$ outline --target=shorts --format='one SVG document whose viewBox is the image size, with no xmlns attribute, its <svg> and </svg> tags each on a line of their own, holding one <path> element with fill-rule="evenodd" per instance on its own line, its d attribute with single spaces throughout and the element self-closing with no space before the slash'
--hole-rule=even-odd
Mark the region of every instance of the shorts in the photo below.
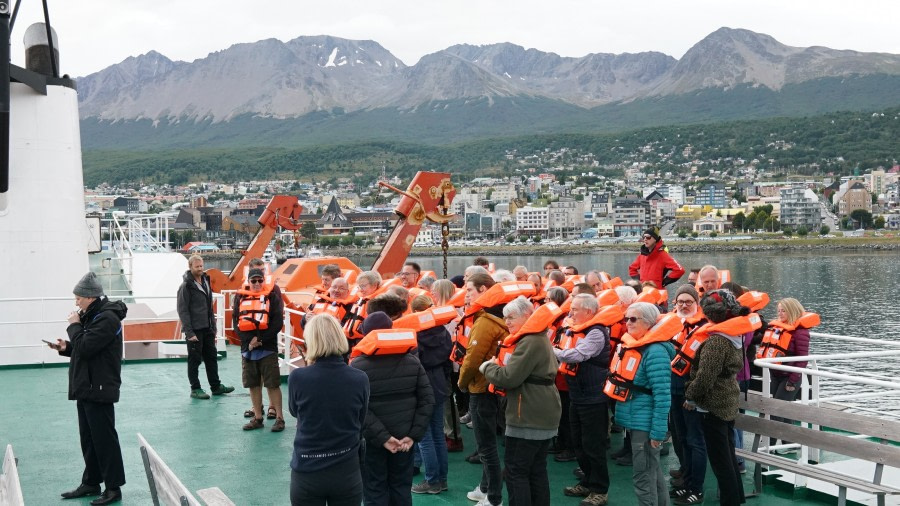
<svg viewBox="0 0 900 506">
<path fill-rule="evenodd" d="M 274 353 L 259 360 L 249 360 L 242 357 L 242 379 L 243 387 L 247 388 L 251 388 L 263 386 L 267 388 L 280 388 L 281 380 L 277 354 Z"/>
</svg>

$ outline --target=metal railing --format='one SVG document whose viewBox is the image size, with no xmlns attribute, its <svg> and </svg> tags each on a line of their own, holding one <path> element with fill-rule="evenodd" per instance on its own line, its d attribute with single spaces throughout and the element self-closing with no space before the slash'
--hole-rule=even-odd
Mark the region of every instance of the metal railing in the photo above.
<svg viewBox="0 0 900 506">
<path fill-rule="evenodd" d="M 171 251 L 169 247 L 169 236 L 168 217 L 156 215 L 135 215 L 115 216 L 110 219 L 103 220 L 110 232 L 110 249 L 115 255 L 115 259 L 119 262 L 127 287 L 133 287 L 133 263 L 135 252 L 166 252 Z"/>
</svg>

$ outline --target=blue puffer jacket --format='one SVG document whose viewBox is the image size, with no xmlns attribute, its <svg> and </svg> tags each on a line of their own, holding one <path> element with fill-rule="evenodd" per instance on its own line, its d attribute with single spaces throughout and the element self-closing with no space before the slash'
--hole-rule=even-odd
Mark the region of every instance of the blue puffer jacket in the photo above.
<svg viewBox="0 0 900 506">
<path fill-rule="evenodd" d="M 632 396 L 629 400 L 617 404 L 615 414 L 616 422 L 629 429 L 649 432 L 651 440 L 663 441 L 666 435 L 668 423 L 668 417 L 671 404 L 671 368 L 670 364 L 675 354 L 674 346 L 670 342 L 650 343 L 644 349 L 641 362 L 634 380 L 635 384 L 652 390 L 652 395 L 634 391 Z"/>
</svg>

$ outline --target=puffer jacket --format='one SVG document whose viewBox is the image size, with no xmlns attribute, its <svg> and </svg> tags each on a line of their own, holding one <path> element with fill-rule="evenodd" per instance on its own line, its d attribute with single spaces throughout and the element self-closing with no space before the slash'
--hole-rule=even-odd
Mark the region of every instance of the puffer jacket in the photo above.
<svg viewBox="0 0 900 506">
<path fill-rule="evenodd" d="M 381 446 L 392 437 L 400 439 L 408 436 L 415 441 L 420 441 L 423 437 L 434 408 L 434 395 L 424 369 L 418 359 L 412 353 L 370 356 L 362 355 L 353 359 L 350 365 L 368 375 L 370 388 L 368 408 L 362 433 L 368 444 Z"/>
<path fill-rule="evenodd" d="M 552 430 L 558 428 L 561 412 L 561 404 L 559 394 L 554 382 L 558 367 L 558 363 L 545 333 L 524 334 L 518 341 L 514 351 L 507 359 L 506 365 L 502 367 L 494 362 L 489 363 L 485 368 L 484 377 L 492 384 L 506 390 L 507 405 L 505 413 L 507 427 L 517 427 L 529 429 Z"/>
<path fill-rule="evenodd" d="M 451 370 L 451 363 L 449 358 L 452 347 L 452 342 L 450 334 L 442 324 L 433 328 L 424 330 L 417 333 L 417 353 L 431 385 L 435 398 L 435 402 L 442 402 L 449 393 L 449 377 Z"/>
<path fill-rule="evenodd" d="M 501 342 L 508 334 L 508 330 L 502 318 L 496 315 L 498 307 L 502 315 L 502 307 L 498 306 L 489 310 L 481 310 L 475 313 L 473 326 L 470 332 L 466 355 L 460 368 L 458 386 L 464 392 L 479 394 L 487 392 L 488 383 L 478 369 L 481 364 L 496 354 Z"/>
<path fill-rule="evenodd" d="M 66 330 L 69 337 L 65 349 L 58 351 L 60 355 L 70 357 L 69 372 L 69 400 L 87 401 L 105 403 L 117 403 L 120 395 L 123 336 L 121 320 L 127 315 L 127 307 L 122 301 L 110 301 L 104 296 L 94 301 L 81 317 L 81 323 L 71 323 Z"/>
<path fill-rule="evenodd" d="M 212 309 L 212 301 L 211 288 L 209 295 L 198 287 L 189 269 L 184 275 L 182 283 L 177 292 L 177 310 L 184 334 L 186 339 L 194 337 L 196 330 L 210 329 L 212 333 L 216 331 L 216 322 L 214 313 Z M 204 285 L 209 286 L 209 276 L 204 273 L 201 278 Z"/>
<path fill-rule="evenodd" d="M 652 343 L 644 347 L 641 361 L 634 380 L 635 385 L 650 389 L 652 394 L 635 391 L 629 399 L 616 405 L 616 421 L 628 429 L 650 432 L 650 440 L 664 441 L 668 427 L 668 417 L 671 404 L 671 362 L 675 354 L 674 346 L 668 342 Z"/>
</svg>

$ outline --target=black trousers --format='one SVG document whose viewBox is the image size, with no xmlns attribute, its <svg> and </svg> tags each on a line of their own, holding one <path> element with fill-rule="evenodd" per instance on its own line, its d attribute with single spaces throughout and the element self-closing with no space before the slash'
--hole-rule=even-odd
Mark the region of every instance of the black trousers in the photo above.
<svg viewBox="0 0 900 506">
<path fill-rule="evenodd" d="M 292 506 L 355 506 L 359 506 L 363 498 L 363 488 L 360 467 L 360 461 L 355 452 L 352 458 L 318 471 L 299 473 L 293 470 L 291 472 L 290 497 Z"/>
<path fill-rule="evenodd" d="M 564 450 L 573 450 L 574 448 L 573 437 L 571 428 L 570 413 L 570 401 L 569 392 L 566 390 L 559 390 L 560 401 L 562 408 L 557 437 L 558 447 Z"/>
<path fill-rule="evenodd" d="M 221 384 L 218 374 L 218 369 L 215 339 L 215 333 L 210 329 L 195 330 L 198 341 L 193 341 L 187 340 L 188 358 L 188 377 L 190 384 L 190 388 L 193 390 L 202 388 L 199 379 L 199 367 L 202 361 L 206 369 L 206 373 L 210 388 L 216 388 Z"/>
<path fill-rule="evenodd" d="M 78 416 L 80 441 L 85 467 L 82 479 L 82 483 L 89 485 L 98 485 L 104 482 L 107 488 L 118 488 L 125 484 L 125 475 L 121 449 L 115 425 L 115 412 L 113 403 L 99 403 L 87 401 L 76 401 Z"/>
<path fill-rule="evenodd" d="M 541 440 L 533 440 L 511 437 L 507 436 L 504 456 L 505 466 L 505 476 L 510 506 L 550 506 L 549 482 L 546 459 L 551 439 Z"/>
<path fill-rule="evenodd" d="M 724 506 L 740 505 L 746 501 L 741 477 L 735 455 L 734 438 L 734 422 L 722 420 L 711 413 L 703 413 L 702 425 L 709 463 L 716 477 L 720 492 L 720 504 Z"/>
<path fill-rule="evenodd" d="M 366 443 L 363 473 L 364 495 L 364 505 L 369 506 L 407 506 L 412 505 L 411 489 L 413 478 L 413 450 L 403 452 L 391 453 L 382 446 L 377 446 Z"/>
<path fill-rule="evenodd" d="M 606 494 L 609 489 L 609 478 L 606 454 L 608 431 L 608 409 L 606 403 L 590 404 L 582 404 L 570 403 L 569 418 L 571 425 L 572 443 L 577 460 L 586 477 L 580 483 L 595 493 Z"/>
</svg>

